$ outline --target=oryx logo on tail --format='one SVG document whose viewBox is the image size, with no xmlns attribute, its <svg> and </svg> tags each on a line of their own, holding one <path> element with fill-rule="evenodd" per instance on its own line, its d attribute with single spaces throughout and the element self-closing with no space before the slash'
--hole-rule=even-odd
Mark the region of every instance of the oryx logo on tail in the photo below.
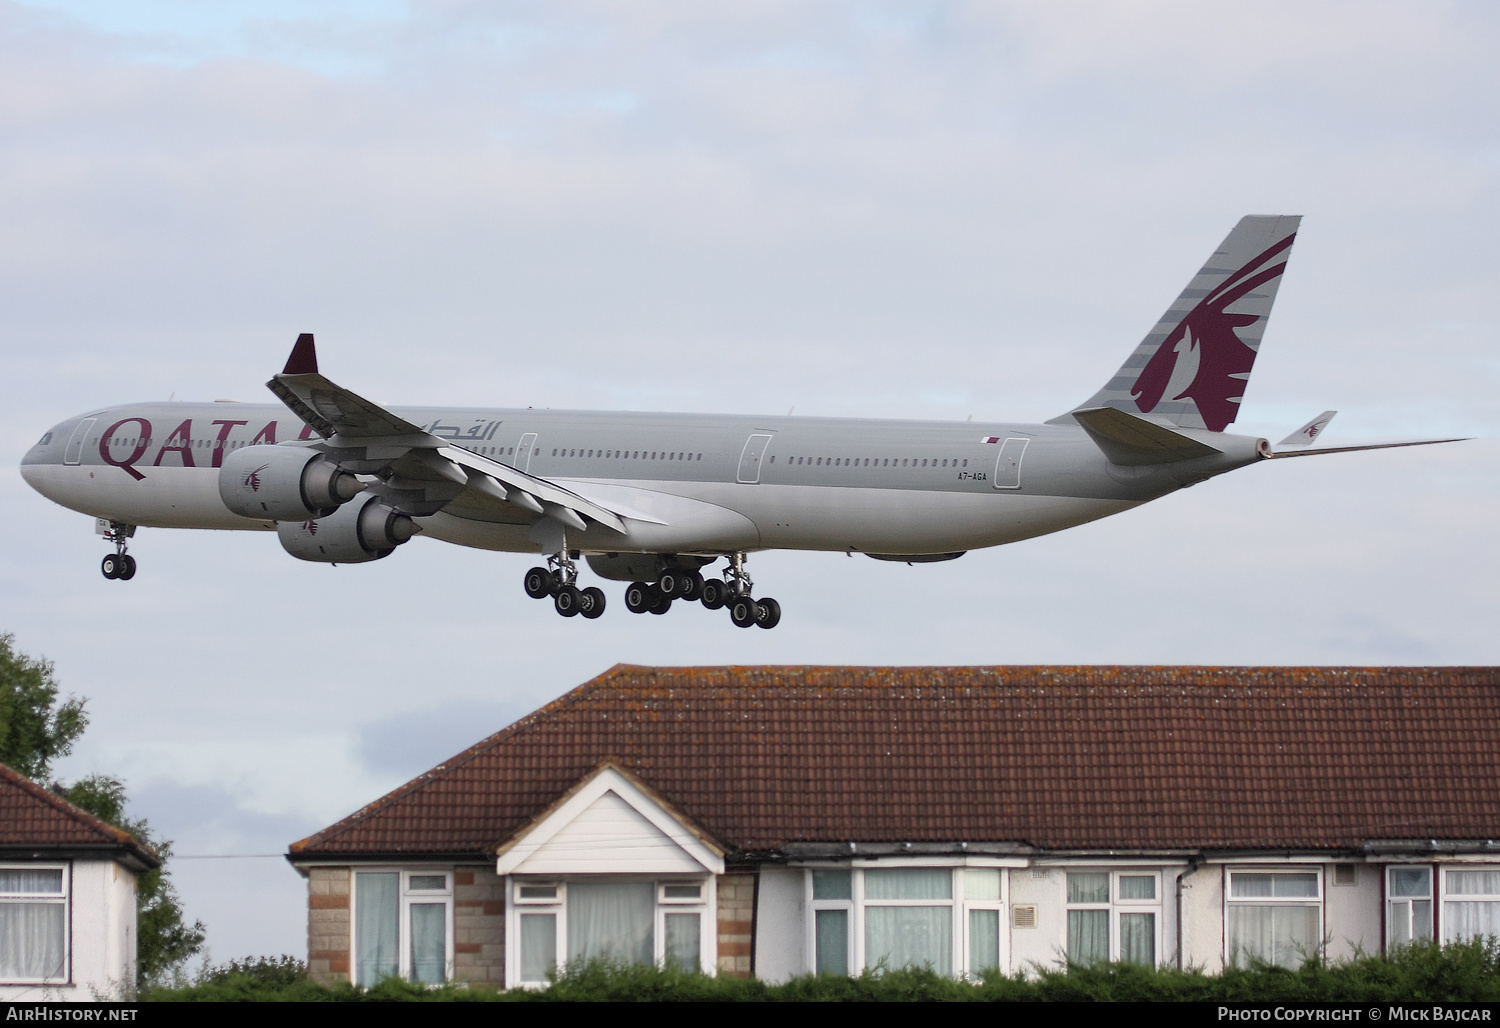
<svg viewBox="0 0 1500 1028">
<path fill-rule="evenodd" d="M 1254 257 L 1203 298 L 1168 335 L 1143 368 L 1130 391 L 1140 412 L 1151 413 L 1162 400 L 1193 400 L 1207 429 L 1221 431 L 1234 421 L 1257 351 L 1242 340 L 1235 330 L 1248 327 L 1265 317 L 1258 313 L 1232 313 L 1227 308 L 1283 274 L 1286 266 L 1285 256 L 1295 238 L 1295 231 Z"/>
<path fill-rule="evenodd" d="M 1298 216 L 1251 216 L 1241 219 L 1105 385 L 1074 411 L 1109 407 L 1181 428 L 1221 431 L 1235 421 L 1299 225 Z M 1072 412 L 1055 418 L 1053 423 L 1072 423 Z"/>
</svg>

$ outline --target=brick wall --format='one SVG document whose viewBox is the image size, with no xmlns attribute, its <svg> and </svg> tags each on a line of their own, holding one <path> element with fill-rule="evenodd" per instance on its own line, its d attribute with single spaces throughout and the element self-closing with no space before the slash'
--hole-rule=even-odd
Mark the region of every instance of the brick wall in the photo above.
<svg viewBox="0 0 1500 1028">
<path fill-rule="evenodd" d="M 746 978 L 751 975 L 753 913 L 755 889 L 755 873 L 742 874 L 726 874 L 717 879 L 717 912 L 718 974 Z"/>
<path fill-rule="evenodd" d="M 504 947 L 505 927 L 505 907 L 504 884 L 492 866 L 455 868 L 454 921 L 455 980 L 478 986 L 503 988 L 505 971 Z"/>
<path fill-rule="evenodd" d="M 308 875 L 308 972 L 312 979 L 323 984 L 332 984 L 349 981 L 350 961 L 350 869 L 346 867 L 312 867 Z"/>
</svg>

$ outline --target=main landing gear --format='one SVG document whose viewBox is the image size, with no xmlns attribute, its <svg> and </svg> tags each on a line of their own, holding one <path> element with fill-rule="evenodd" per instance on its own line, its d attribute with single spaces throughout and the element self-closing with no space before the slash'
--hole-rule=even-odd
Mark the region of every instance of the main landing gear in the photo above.
<svg viewBox="0 0 1500 1028">
<path fill-rule="evenodd" d="M 581 615 L 588 619 L 595 619 L 603 614 L 606 604 L 605 594 L 598 587 L 576 588 L 577 568 L 572 555 L 565 550 L 547 558 L 548 567 L 534 567 L 525 574 L 524 587 L 527 594 L 534 599 L 543 599 L 551 595 L 556 612 L 565 617 Z"/>
<path fill-rule="evenodd" d="M 97 530 L 106 540 L 115 544 L 116 552 L 105 556 L 101 564 L 101 571 L 106 579 L 128 580 L 134 577 L 137 567 L 136 559 L 127 553 L 127 540 L 134 534 L 135 526 L 112 521 L 106 523 L 101 520 Z"/>
<path fill-rule="evenodd" d="M 755 625 L 767 629 L 774 628 L 781 619 L 781 608 L 777 601 L 769 597 L 757 600 L 752 597 L 753 583 L 744 568 L 745 554 L 732 554 L 724 579 L 712 578 L 705 580 L 698 570 L 665 569 L 655 582 L 634 582 L 626 591 L 625 600 L 627 608 L 634 613 L 665 614 L 675 600 L 698 601 L 711 610 L 728 608 L 731 620 L 737 627 L 745 628 Z"/>
</svg>

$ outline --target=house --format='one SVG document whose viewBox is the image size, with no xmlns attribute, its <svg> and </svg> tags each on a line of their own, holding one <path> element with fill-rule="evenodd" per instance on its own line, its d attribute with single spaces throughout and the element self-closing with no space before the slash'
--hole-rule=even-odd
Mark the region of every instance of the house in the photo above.
<svg viewBox="0 0 1500 1028">
<path fill-rule="evenodd" d="M 551 969 L 595 956 L 702 968 L 778 981 L 800 974 L 925 964 L 952 975 L 1109 959 L 1208 968 L 1255 958 L 1292 965 L 1311 952 L 1338 958 L 1424 940 L 1500 933 L 1500 671 L 1494 668 L 804 667 L 649 668 L 619 665 L 319 833 L 291 845 L 287 859 L 308 879 L 309 967 L 317 978 L 372 983 L 383 975 L 504 986 L 542 984 Z"/>
<path fill-rule="evenodd" d="M 124 997 L 133 992 L 136 979 L 137 933 L 136 875 L 160 867 L 160 859 L 126 832 L 104 822 L 11 769 L 0 764 L 0 1000 L 38 1000 L 87 1001 Z"/>
</svg>

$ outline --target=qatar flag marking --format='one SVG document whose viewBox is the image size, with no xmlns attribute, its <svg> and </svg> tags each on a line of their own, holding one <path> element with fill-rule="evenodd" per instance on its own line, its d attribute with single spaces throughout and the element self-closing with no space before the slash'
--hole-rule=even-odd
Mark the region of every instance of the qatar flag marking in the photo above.
<svg viewBox="0 0 1500 1028">
<path fill-rule="evenodd" d="M 1001 437 L 995 436 L 986 436 L 981 439 L 981 443 L 988 444 L 997 444 L 1001 441 Z"/>
</svg>

